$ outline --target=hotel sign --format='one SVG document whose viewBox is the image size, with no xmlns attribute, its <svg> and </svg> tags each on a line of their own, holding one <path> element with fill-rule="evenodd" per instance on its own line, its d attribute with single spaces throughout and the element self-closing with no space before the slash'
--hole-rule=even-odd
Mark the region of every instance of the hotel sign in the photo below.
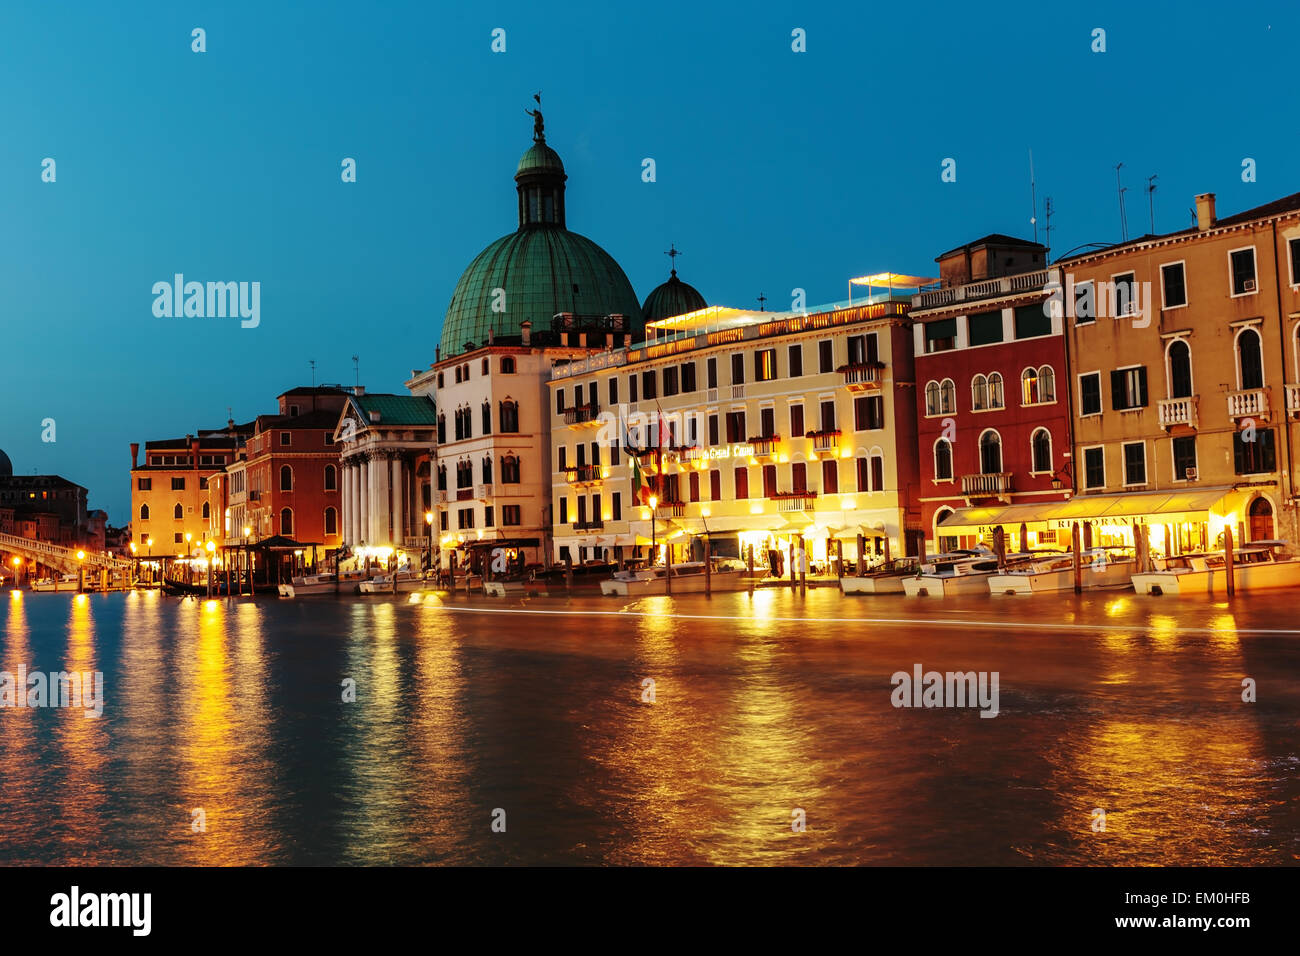
<svg viewBox="0 0 1300 956">
<path fill-rule="evenodd" d="M 712 447 L 707 450 L 707 457 L 711 459 L 744 458 L 754 456 L 754 446 L 750 444 L 733 444 L 719 447 Z"/>
</svg>

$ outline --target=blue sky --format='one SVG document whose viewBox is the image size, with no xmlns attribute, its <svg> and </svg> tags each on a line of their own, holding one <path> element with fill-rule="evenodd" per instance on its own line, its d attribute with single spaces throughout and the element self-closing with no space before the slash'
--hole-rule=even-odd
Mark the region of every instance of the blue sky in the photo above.
<svg viewBox="0 0 1300 956">
<path fill-rule="evenodd" d="M 1028 150 L 1033 149 L 1039 198 L 1053 196 L 1053 252 L 1120 237 L 1114 165 L 1123 161 L 1130 236 L 1148 231 L 1145 177 L 1157 173 L 1156 231 L 1185 227 L 1195 192 L 1216 191 L 1221 216 L 1300 190 L 1292 63 L 1300 42 L 1300 17 L 1294 4 L 998 4 L 996 14 L 976 4 L 649 4 L 360 4 L 9 2 L 0 11 L 0 372 L 0 443 L 20 472 L 59 473 L 84 485 L 116 525 L 129 517 L 129 442 L 176 436 L 272 410 L 276 393 L 310 381 L 309 359 L 317 360 L 318 381 L 351 383 L 354 353 L 368 389 L 389 392 L 432 361 L 443 314 L 459 273 L 485 244 L 515 228 L 514 164 L 531 139 L 530 94 L 542 89 L 548 139 L 567 164 L 569 227 L 598 241 L 621 263 L 641 298 L 667 275 L 669 242 L 684 251 L 678 271 L 712 302 L 750 307 L 762 291 L 779 310 L 798 286 L 813 304 L 843 298 L 849 276 L 884 270 L 932 274 L 937 253 L 992 231 L 1031 237 Z M 151 286 L 179 271 L 194 280 L 261 282 L 261 326 L 243 330 L 236 319 L 155 319 Z M 357 159 L 358 182 L 340 182 L 342 157 Z M 207 53 L 191 53 L 192 28 L 206 29 Z M 957 182 L 940 182 L 941 161 L 957 159 Z M 656 159 L 657 183 L 641 182 L 642 158 Z M 1241 182 L 1243 158 L 1257 160 L 1257 182 Z M 491 30 L 506 29 L 506 53 L 491 52 Z M 56 419 L 57 442 L 41 442 L 42 419 Z M 56 159 L 57 182 L 41 182 L 43 158 Z M 792 29 L 806 30 L 807 53 L 791 51 Z M 1090 51 L 1096 27 L 1106 29 L 1106 53 Z"/>
</svg>

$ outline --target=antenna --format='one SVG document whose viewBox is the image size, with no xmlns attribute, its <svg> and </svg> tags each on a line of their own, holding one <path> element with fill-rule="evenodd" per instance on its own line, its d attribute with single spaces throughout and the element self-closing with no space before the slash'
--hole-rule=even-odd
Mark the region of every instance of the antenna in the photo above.
<svg viewBox="0 0 1300 956">
<path fill-rule="evenodd" d="M 1051 218 L 1054 211 L 1052 197 L 1048 196 L 1045 199 L 1045 228 L 1044 243 L 1048 251 L 1048 256 L 1050 256 L 1050 233 L 1052 229 L 1051 222 Z"/>
<path fill-rule="evenodd" d="M 1037 220 L 1036 213 L 1037 209 L 1036 198 L 1036 185 L 1032 153 L 1032 149 L 1029 149 L 1029 163 L 1031 183 L 1031 217 L 1030 221 L 1034 228 L 1034 240 L 1036 243 L 1038 239 Z"/>
<path fill-rule="evenodd" d="M 309 364 L 311 368 L 311 378 L 312 386 L 314 389 L 316 382 L 316 364 L 317 364 L 315 360 L 309 360 Z"/>
<path fill-rule="evenodd" d="M 1150 234 L 1155 236 L 1153 197 L 1157 187 L 1156 184 L 1157 175 L 1154 174 L 1147 179 L 1147 184 L 1146 191 L 1148 195 L 1149 207 Z"/>
<path fill-rule="evenodd" d="M 1117 187 L 1120 213 L 1121 233 L 1121 241 L 1127 241 L 1127 229 L 1124 196 L 1126 188 L 1122 186 L 1120 171 L 1124 163 L 1120 162 L 1115 167 L 1117 178 Z"/>
<path fill-rule="evenodd" d="M 352 355 L 352 360 L 354 367 L 354 385 L 359 388 L 359 357 L 356 355 Z"/>
</svg>

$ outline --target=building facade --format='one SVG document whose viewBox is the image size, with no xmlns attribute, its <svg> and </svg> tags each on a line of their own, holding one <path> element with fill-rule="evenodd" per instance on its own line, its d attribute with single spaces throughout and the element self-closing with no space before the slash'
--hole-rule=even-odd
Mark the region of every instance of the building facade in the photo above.
<svg viewBox="0 0 1300 956">
<path fill-rule="evenodd" d="M 139 443 L 131 443 L 132 536 L 139 555 L 169 556 L 188 555 L 209 539 L 221 540 L 217 532 L 222 506 L 213 502 L 208 483 L 237 458 L 252 432 L 252 424 L 238 425 L 230 420 L 224 430 L 202 430 L 195 436 L 146 442 L 142 461 Z"/>
</svg>

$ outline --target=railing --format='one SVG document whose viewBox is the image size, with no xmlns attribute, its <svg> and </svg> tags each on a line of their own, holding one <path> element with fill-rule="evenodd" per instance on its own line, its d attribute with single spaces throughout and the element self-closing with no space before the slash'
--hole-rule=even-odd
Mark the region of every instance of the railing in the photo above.
<svg viewBox="0 0 1300 956">
<path fill-rule="evenodd" d="M 1183 397 L 1174 399 L 1160 400 L 1158 404 L 1159 424 L 1162 428 L 1167 428 L 1177 425 L 1188 425 L 1195 429 L 1198 424 L 1198 403 L 1196 397 Z"/>
<path fill-rule="evenodd" d="M 686 506 L 685 502 L 675 501 L 660 501 L 656 509 L 656 513 L 661 513 L 666 516 L 675 518 L 684 516 Z"/>
<path fill-rule="evenodd" d="M 574 406 L 565 410 L 564 417 L 566 425 L 570 425 L 590 423 L 598 420 L 600 413 L 600 407 L 598 403 L 590 403 L 585 405 Z"/>
<path fill-rule="evenodd" d="M 571 526 L 573 531 L 596 530 L 603 529 L 604 523 L 602 519 L 598 518 L 592 518 L 584 520 L 572 522 Z"/>
<path fill-rule="evenodd" d="M 1268 389 L 1263 388 L 1230 391 L 1227 396 L 1229 418 L 1254 417 L 1267 418 L 1269 411 L 1269 400 Z"/>
<path fill-rule="evenodd" d="M 471 485 L 467 487 L 458 487 L 456 491 L 456 500 L 459 501 L 474 500 L 474 489 Z"/>
<path fill-rule="evenodd" d="M 744 398 L 745 394 L 745 386 L 741 384 L 731 386 L 731 397 L 734 399 Z"/>
<path fill-rule="evenodd" d="M 1287 410 L 1293 415 L 1300 414 L 1300 384 L 1286 384 L 1286 394 Z"/>
<path fill-rule="evenodd" d="M 596 352 L 584 359 L 575 361 L 566 364 L 558 364 L 552 367 L 551 372 L 552 380 L 585 374 L 589 372 L 624 365 L 627 360 L 626 350 Z"/>
<path fill-rule="evenodd" d="M 768 497 L 777 502 L 779 512 L 796 512 L 814 509 L 817 492 L 801 491 L 792 491 L 790 492 L 776 492 Z"/>
<path fill-rule="evenodd" d="M 589 464 L 565 467 L 566 480 L 571 483 L 581 483 L 597 481 L 601 479 L 601 466 Z"/>
<path fill-rule="evenodd" d="M 926 309 L 1023 292 L 1042 290 L 1046 293 L 1048 284 L 1059 281 L 1059 269 L 1048 269 L 922 292 L 912 297 L 913 308 Z"/>
<path fill-rule="evenodd" d="M 442 504 L 446 504 L 449 498 L 447 489 L 439 489 L 436 491 L 437 499 L 437 503 Z"/>
<path fill-rule="evenodd" d="M 962 492 L 963 496 L 1001 496 L 1011 491 L 1011 473 L 1005 473 L 971 474 L 961 476 Z"/>
<path fill-rule="evenodd" d="M 780 435 L 767 436 L 749 437 L 748 442 L 753 448 L 753 456 L 757 458 L 762 457 L 769 457 L 775 452 L 777 444 L 780 442 Z"/>
<path fill-rule="evenodd" d="M 841 436 L 841 431 L 837 429 L 808 432 L 806 436 L 813 441 L 814 450 L 819 452 L 830 450 L 836 447 Z"/>
<path fill-rule="evenodd" d="M 711 404 L 718 402 L 718 389 L 716 388 L 710 388 L 706 390 L 706 402 Z"/>
<path fill-rule="evenodd" d="M 101 553 L 87 552 L 82 549 L 65 547 L 6 533 L 0 533 L 0 551 L 23 555 L 38 560 L 41 564 L 67 572 L 75 572 L 79 566 L 88 569 L 125 569 L 131 567 L 131 559 Z M 85 557 L 79 560 L 76 555 L 80 549 Z"/>
<path fill-rule="evenodd" d="M 488 483 L 475 484 L 474 497 L 479 500 L 485 500 L 493 496 L 493 484 Z"/>
<path fill-rule="evenodd" d="M 844 366 L 840 368 L 846 386 L 863 388 L 870 387 L 879 387 L 883 381 L 885 364 L 878 362 Z"/>
</svg>

